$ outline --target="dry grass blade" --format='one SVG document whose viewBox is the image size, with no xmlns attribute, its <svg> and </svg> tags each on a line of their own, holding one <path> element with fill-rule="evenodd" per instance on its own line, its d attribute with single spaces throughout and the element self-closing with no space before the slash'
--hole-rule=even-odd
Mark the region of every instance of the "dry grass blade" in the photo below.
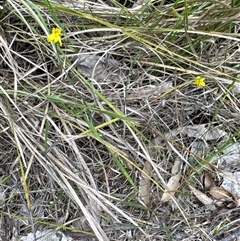
<svg viewBox="0 0 240 241">
<path fill-rule="evenodd" d="M 58 171 L 59 174 L 66 186 L 66 189 L 69 196 L 78 204 L 87 220 L 90 226 L 93 230 L 98 240 L 103 240 L 101 241 L 109 240 L 99 224 L 98 219 L 94 218 L 94 217 L 87 209 L 83 204 L 74 190 L 71 185 L 64 176 L 62 172 L 60 171 Z M 92 205 L 88 205 L 90 206 Z M 92 207 L 88 207 L 90 208 Z"/>
</svg>

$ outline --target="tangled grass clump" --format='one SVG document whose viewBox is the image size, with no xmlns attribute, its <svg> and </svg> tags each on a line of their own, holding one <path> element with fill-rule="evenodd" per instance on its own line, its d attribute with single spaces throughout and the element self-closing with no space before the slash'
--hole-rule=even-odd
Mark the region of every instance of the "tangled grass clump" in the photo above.
<svg viewBox="0 0 240 241">
<path fill-rule="evenodd" d="M 185 1 L 126 2 L 106 1 L 56 1 L 40 0 L 36 1 L 6 0 L 0 11 L 1 22 L 0 33 L 0 69 L 0 113 L 1 117 L 0 152 L 1 158 L 0 179 L 1 231 L 0 236 L 2 240 L 19 240 L 30 233 L 36 234 L 40 230 L 62 231 L 65 235 L 81 240 L 211 240 L 238 226 L 238 208 L 231 210 L 231 216 L 225 221 L 227 212 L 210 210 L 195 197 L 190 186 L 203 190 L 201 178 L 205 171 L 216 173 L 218 158 L 226 147 L 239 141 L 239 84 L 238 77 L 239 41 L 238 37 L 239 27 L 237 13 L 240 7 L 237 2 L 233 7 L 229 1 L 212 2 L 206 1 L 193 2 Z M 205 138 L 214 129 L 223 131 L 224 135 L 211 135 L 211 139 Z M 200 135 L 197 128 L 206 128 L 206 133 Z"/>
</svg>

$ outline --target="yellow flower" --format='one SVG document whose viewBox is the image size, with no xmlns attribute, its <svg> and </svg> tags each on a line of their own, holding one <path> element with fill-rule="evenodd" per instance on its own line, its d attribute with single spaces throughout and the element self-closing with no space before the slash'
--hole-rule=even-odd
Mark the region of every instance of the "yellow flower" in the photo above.
<svg viewBox="0 0 240 241">
<path fill-rule="evenodd" d="M 205 80 L 206 79 L 200 76 L 198 76 L 193 80 L 193 84 L 198 86 L 202 87 L 206 86 Z"/>
<path fill-rule="evenodd" d="M 62 46 L 61 34 L 62 30 L 58 28 L 52 28 L 52 33 L 48 35 L 47 40 L 48 42 L 59 43 L 60 46 Z"/>
</svg>

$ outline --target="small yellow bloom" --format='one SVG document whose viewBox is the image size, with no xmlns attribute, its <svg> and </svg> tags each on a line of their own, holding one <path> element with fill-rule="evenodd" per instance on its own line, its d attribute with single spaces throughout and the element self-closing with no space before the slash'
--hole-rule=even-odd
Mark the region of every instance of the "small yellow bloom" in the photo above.
<svg viewBox="0 0 240 241">
<path fill-rule="evenodd" d="M 52 28 L 52 33 L 48 35 L 47 40 L 48 42 L 59 43 L 60 46 L 62 46 L 61 34 L 62 30 L 58 28 Z"/>
<path fill-rule="evenodd" d="M 193 80 L 193 84 L 198 86 L 202 87 L 206 86 L 205 80 L 206 79 L 200 76 L 198 76 Z"/>
</svg>

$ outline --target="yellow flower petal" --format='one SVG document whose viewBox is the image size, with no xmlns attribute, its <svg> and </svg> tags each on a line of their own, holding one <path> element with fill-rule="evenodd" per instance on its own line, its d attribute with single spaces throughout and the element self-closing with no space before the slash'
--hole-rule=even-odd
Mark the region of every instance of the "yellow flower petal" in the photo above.
<svg viewBox="0 0 240 241">
<path fill-rule="evenodd" d="M 62 30 L 58 28 L 53 28 L 52 31 L 53 34 L 58 35 L 59 35 L 60 37 L 61 33 Z"/>
<path fill-rule="evenodd" d="M 193 80 L 193 84 L 198 86 L 202 87 L 206 86 L 205 80 L 206 79 L 200 76 L 198 76 Z"/>
<path fill-rule="evenodd" d="M 59 43 L 60 46 L 62 46 L 61 34 L 62 30 L 58 28 L 52 28 L 52 33 L 48 35 L 47 40 L 48 42 Z"/>
</svg>

